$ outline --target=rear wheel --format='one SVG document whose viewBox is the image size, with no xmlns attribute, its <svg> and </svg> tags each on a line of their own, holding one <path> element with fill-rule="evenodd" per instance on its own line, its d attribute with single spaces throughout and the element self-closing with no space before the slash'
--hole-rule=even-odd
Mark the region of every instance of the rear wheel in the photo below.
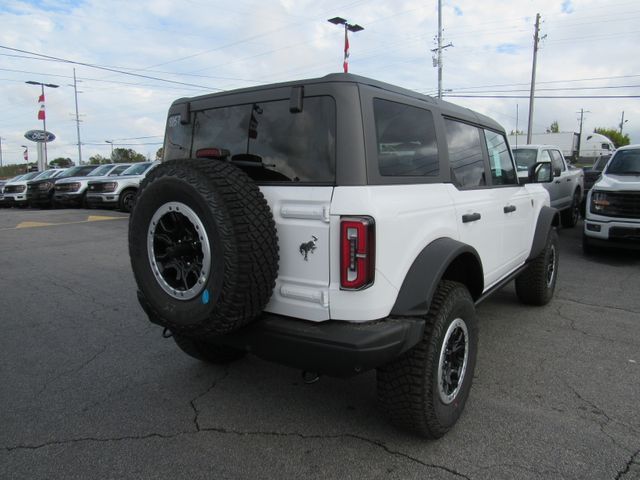
<svg viewBox="0 0 640 480">
<path fill-rule="evenodd" d="M 478 336 L 477 324 L 473 299 L 464 285 L 450 281 L 442 281 L 433 297 L 426 321 L 423 339 L 413 348 L 388 364 L 378 368 L 377 375 L 378 398 L 383 409 L 387 411 L 395 425 L 415 432 L 428 438 L 439 438 L 452 428 L 462 413 L 471 388 L 476 360 Z"/>
<path fill-rule="evenodd" d="M 229 363 L 240 359 L 247 355 L 245 351 L 222 345 L 218 345 L 197 339 L 178 335 L 173 336 L 175 342 L 180 349 L 192 357 L 205 362 L 216 364 L 220 364 Z"/>
</svg>

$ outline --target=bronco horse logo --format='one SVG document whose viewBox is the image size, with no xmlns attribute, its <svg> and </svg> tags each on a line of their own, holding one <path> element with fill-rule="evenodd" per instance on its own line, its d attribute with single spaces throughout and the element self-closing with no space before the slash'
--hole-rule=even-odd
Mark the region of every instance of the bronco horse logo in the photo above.
<svg viewBox="0 0 640 480">
<path fill-rule="evenodd" d="M 299 251 L 301 255 L 303 255 L 305 261 L 308 261 L 308 255 L 309 253 L 313 253 L 316 249 L 317 248 L 316 243 L 318 240 L 317 236 L 312 235 L 312 240 L 308 242 L 302 243 L 299 248 Z"/>
</svg>

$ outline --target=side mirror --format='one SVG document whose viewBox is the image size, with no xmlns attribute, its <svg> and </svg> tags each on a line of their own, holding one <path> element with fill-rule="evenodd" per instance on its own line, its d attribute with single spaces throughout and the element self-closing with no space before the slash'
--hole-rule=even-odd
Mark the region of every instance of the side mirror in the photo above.
<svg viewBox="0 0 640 480">
<path fill-rule="evenodd" d="M 554 173 L 549 162 L 538 162 L 531 166 L 529 172 L 529 179 L 530 183 L 548 183 L 552 181 L 554 177 Z"/>
</svg>

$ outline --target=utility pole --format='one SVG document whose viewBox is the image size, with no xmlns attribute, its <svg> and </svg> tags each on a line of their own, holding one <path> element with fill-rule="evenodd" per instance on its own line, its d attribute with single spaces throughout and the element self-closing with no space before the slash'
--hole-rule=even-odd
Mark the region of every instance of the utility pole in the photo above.
<svg viewBox="0 0 640 480">
<path fill-rule="evenodd" d="M 436 52 L 436 58 L 434 58 L 434 66 L 437 66 L 438 70 L 438 99 L 442 99 L 443 88 L 442 87 L 442 72 L 443 68 L 442 51 L 447 48 L 454 46 L 452 43 L 442 46 L 443 39 L 442 16 L 442 0 L 438 0 L 438 25 L 437 44 L 437 48 L 430 51 Z"/>
<path fill-rule="evenodd" d="M 531 143 L 533 123 L 534 101 L 535 89 L 537 54 L 540 40 L 545 38 L 547 36 L 540 37 L 539 33 L 541 16 L 537 12 L 536 17 L 534 36 L 534 44 L 533 55 L 532 70 L 531 83 L 529 107 L 528 127 L 527 134 L 527 144 Z"/>
<path fill-rule="evenodd" d="M 75 101 L 75 110 L 77 133 L 78 159 L 79 165 L 82 165 L 82 152 L 81 148 L 80 127 L 80 122 L 78 108 L 78 95 L 76 74 L 76 70 L 74 67 L 73 72 L 74 83 L 73 85 L 74 89 Z"/>
<path fill-rule="evenodd" d="M 584 117 L 584 113 L 591 113 L 590 111 L 586 111 L 585 112 L 583 108 L 581 108 L 580 113 L 579 136 L 578 147 L 577 156 L 579 159 L 580 155 L 580 149 L 582 140 L 583 124 Z"/>
</svg>

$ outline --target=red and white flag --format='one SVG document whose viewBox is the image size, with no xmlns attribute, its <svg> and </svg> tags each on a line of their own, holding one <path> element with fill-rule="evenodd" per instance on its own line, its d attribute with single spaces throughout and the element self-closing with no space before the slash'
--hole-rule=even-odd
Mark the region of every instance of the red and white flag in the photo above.
<svg viewBox="0 0 640 480">
<path fill-rule="evenodd" d="M 26 148 L 23 153 L 23 157 L 25 161 L 28 161 L 28 151 Z"/>
<path fill-rule="evenodd" d="M 349 48 L 349 44 L 347 30 L 345 27 L 345 37 L 344 54 L 344 58 L 343 65 L 344 73 L 348 73 L 348 68 Z"/>
<path fill-rule="evenodd" d="M 45 120 L 45 98 L 43 93 L 39 97 L 38 101 L 39 103 L 38 120 Z"/>
</svg>

